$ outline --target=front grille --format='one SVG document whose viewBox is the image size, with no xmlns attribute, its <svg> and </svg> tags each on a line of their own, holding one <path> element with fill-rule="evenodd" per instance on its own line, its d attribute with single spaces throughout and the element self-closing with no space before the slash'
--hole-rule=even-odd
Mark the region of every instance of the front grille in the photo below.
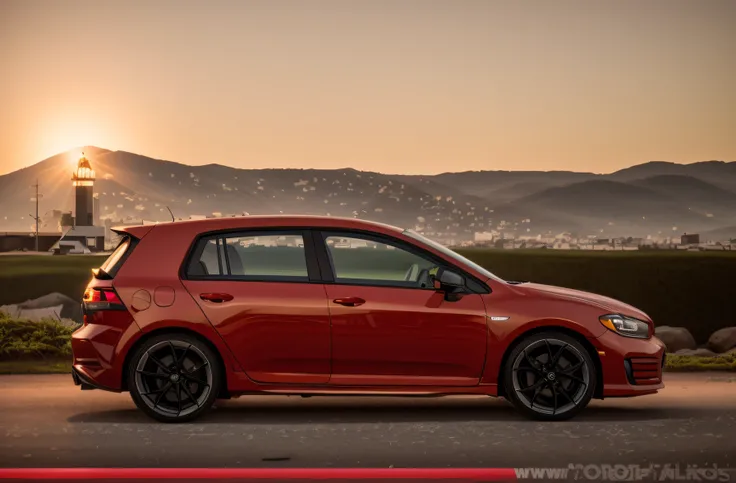
<svg viewBox="0 0 736 483">
<path fill-rule="evenodd" d="M 625 360 L 625 367 L 628 381 L 634 385 L 651 385 L 660 383 L 662 375 L 662 361 L 654 357 L 638 357 Z"/>
</svg>

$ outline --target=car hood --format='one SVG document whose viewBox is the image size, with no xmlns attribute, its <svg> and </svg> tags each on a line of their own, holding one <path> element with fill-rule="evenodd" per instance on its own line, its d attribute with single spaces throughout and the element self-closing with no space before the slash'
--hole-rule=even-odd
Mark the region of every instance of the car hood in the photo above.
<svg viewBox="0 0 736 483">
<path fill-rule="evenodd" d="M 582 302 L 595 306 L 607 313 L 614 313 L 633 317 L 643 321 L 652 322 L 647 314 L 633 306 L 612 298 L 592 293 L 560 287 L 534 283 L 525 283 L 520 285 L 516 285 L 513 287 L 528 295 L 532 295 L 543 296 L 560 300 L 566 300 Z"/>
</svg>

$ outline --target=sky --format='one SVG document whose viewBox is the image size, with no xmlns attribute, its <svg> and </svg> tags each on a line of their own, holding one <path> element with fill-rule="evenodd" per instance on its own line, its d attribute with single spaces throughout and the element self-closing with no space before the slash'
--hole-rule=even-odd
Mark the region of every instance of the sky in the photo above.
<svg viewBox="0 0 736 483">
<path fill-rule="evenodd" d="M 651 160 L 690 162 L 705 160 L 736 160 L 736 6 L 733 0 L 583 0 L 579 1 L 515 0 L 322 0 L 204 1 L 108 0 L 104 1 L 2 0 L 0 12 L 0 174 L 10 172 L 76 146 L 92 145 L 191 164 L 219 163 L 244 168 L 281 167 L 328 168 L 350 167 L 388 173 L 431 173 L 471 170 L 566 170 L 608 172 Z"/>
</svg>

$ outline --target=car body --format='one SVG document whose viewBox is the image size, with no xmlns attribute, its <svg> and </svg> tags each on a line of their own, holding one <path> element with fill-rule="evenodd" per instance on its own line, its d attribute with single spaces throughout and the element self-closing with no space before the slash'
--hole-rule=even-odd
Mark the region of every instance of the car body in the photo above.
<svg viewBox="0 0 736 483">
<path fill-rule="evenodd" d="M 196 418 L 214 399 L 249 394 L 346 394 L 435 395 L 471 394 L 505 397 L 533 418 L 556 419 L 570 417 L 594 398 L 651 394 L 662 388 L 663 344 L 653 336 L 653 323 L 645 313 L 624 303 L 600 295 L 531 283 L 507 282 L 448 249 L 413 232 L 386 225 L 355 219 L 301 216 L 249 216 L 166 223 L 120 228 L 123 242 L 91 279 L 84 297 L 85 324 L 72 337 L 74 379 L 83 389 L 130 390 L 138 405 L 154 417 L 168 422 Z M 168 407 L 163 413 L 153 404 L 155 398 Z M 567 406 L 558 406 L 557 397 L 571 399 Z M 563 385 L 575 393 L 556 392 Z"/>
</svg>

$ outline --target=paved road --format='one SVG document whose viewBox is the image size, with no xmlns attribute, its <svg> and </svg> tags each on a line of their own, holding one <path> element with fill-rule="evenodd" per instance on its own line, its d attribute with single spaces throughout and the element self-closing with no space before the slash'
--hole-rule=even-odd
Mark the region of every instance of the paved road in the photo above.
<svg viewBox="0 0 736 483">
<path fill-rule="evenodd" d="M 736 375 L 700 374 L 677 374 L 666 377 L 667 388 L 659 394 L 639 398 L 596 401 L 573 421 L 557 423 L 532 422 L 519 418 L 504 401 L 485 397 L 410 398 L 317 397 L 313 398 L 254 396 L 223 402 L 203 420 L 183 425 L 165 425 L 152 422 L 136 410 L 128 395 L 91 391 L 82 392 L 72 385 L 70 376 L 0 376 L 0 467 L 59 466 L 127 467 L 221 467 L 225 466 L 332 467 L 438 467 L 487 466 L 494 467 L 563 466 L 569 463 L 686 464 L 736 466 Z"/>
</svg>

